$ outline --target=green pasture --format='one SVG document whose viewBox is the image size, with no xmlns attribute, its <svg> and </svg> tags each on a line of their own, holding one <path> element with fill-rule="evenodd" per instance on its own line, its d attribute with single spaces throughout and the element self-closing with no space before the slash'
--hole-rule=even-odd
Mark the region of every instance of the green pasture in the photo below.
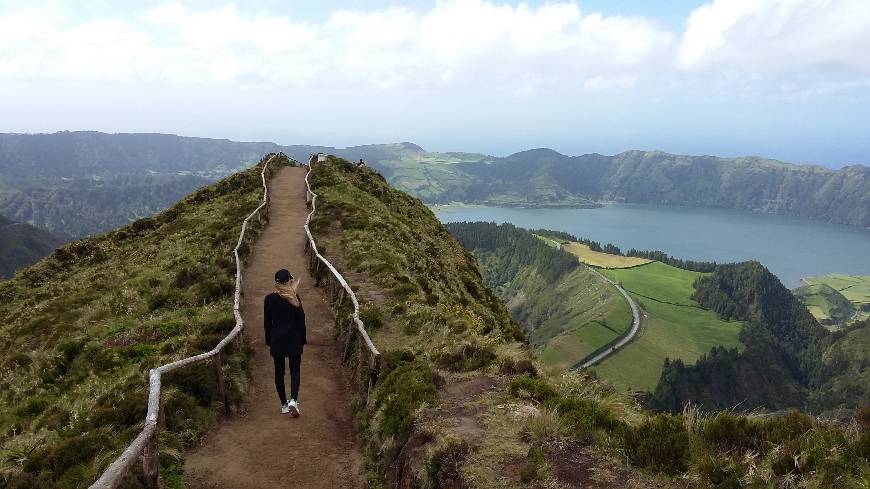
<svg viewBox="0 0 870 489">
<path fill-rule="evenodd" d="M 642 309 L 642 328 L 637 338 L 622 349 L 593 368 L 602 377 L 608 379 L 621 388 L 633 390 L 650 390 L 655 388 L 660 376 L 662 365 L 666 357 L 692 363 L 714 346 L 740 347 L 738 336 L 741 326 L 741 322 L 720 320 L 714 312 L 702 309 L 690 298 L 693 291 L 693 282 L 701 274 L 680 269 L 658 262 L 629 269 L 602 270 L 603 274 L 621 283 Z"/>
</svg>

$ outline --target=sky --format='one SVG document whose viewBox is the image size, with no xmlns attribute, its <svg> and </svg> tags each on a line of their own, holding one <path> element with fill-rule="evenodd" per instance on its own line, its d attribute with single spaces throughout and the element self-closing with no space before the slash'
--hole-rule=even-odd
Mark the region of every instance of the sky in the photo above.
<svg viewBox="0 0 870 489">
<path fill-rule="evenodd" d="M 595 0 L 506 2 L 490 0 L 455 0 L 396 2 L 388 0 L 211 2 L 207 1 L 78 1 L 0 0 L 0 132 L 52 132 L 62 130 L 97 130 L 107 132 L 160 132 L 194 136 L 336 146 L 411 141 L 429 150 L 482 152 L 499 156 L 530 148 L 549 147 L 566 154 L 614 153 L 634 149 L 726 156 L 754 155 L 833 167 L 870 163 L 870 0 Z"/>
</svg>

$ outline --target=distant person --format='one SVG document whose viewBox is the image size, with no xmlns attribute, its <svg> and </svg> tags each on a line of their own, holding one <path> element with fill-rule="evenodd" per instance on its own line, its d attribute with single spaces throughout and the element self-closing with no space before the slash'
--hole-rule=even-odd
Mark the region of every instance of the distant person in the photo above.
<svg viewBox="0 0 870 489">
<path fill-rule="evenodd" d="M 356 164 L 357 167 L 365 167 L 366 165 L 362 158 L 360 158 L 358 162 Z"/>
<path fill-rule="evenodd" d="M 305 316 L 298 290 L 301 281 L 293 278 L 288 270 L 282 269 L 275 273 L 275 286 L 277 291 L 266 295 L 264 302 L 264 325 L 266 346 L 270 346 L 270 353 L 274 360 L 276 389 L 281 403 L 281 412 L 296 417 L 300 415 L 298 398 L 301 376 L 300 371 L 303 348 L 306 343 L 306 333 Z M 289 359 L 291 389 L 289 402 L 286 396 L 284 379 L 285 365 L 285 358 Z"/>
</svg>

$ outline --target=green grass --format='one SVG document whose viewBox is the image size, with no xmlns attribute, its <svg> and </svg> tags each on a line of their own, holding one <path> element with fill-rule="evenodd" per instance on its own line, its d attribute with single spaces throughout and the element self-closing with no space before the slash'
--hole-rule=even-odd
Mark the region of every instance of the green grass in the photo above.
<svg viewBox="0 0 870 489">
<path fill-rule="evenodd" d="M 263 198 L 259 167 L 250 169 L 195 192 L 164 212 L 103 235 L 71 243 L 35 265 L 18 273 L 14 279 L 0 283 L 0 472 L 0 482 L 47 487 L 81 487 L 91 483 L 143 427 L 149 368 L 211 349 L 235 324 L 232 314 L 234 263 L 230 255 L 244 219 Z M 165 453 L 179 453 L 196 443 L 200 434 L 216 419 L 214 375 L 206 365 L 198 365 L 175 372 L 163 379 L 168 428 L 160 433 Z M 224 354 L 225 378 L 232 406 L 239 403 L 249 368 L 248 356 L 235 345 Z M 263 225 L 256 219 L 250 226 L 241 252 L 244 256 Z M 171 473 L 181 465 L 180 457 L 164 459 Z M 283 164 L 275 161 L 273 171 Z"/>
<path fill-rule="evenodd" d="M 870 317 L 870 276 L 832 274 L 818 277 L 808 277 L 801 279 L 805 286 L 795 290 L 797 295 L 815 317 L 826 324 L 830 323 L 836 326 L 843 326 L 851 322 L 859 321 Z M 831 287 L 855 307 L 850 316 L 848 311 L 837 297 L 832 297 L 831 292 L 823 293 L 823 286 Z"/>
<path fill-rule="evenodd" d="M 665 415 L 652 417 L 638 409 L 637 403 L 605 382 L 576 371 L 555 373 L 526 364 L 519 376 L 520 359 L 528 363 L 532 353 L 518 338 L 505 306 L 486 288 L 475 264 L 475 257 L 461 248 L 421 203 L 392 189 L 370 169 L 357 170 L 340 159 L 330 158 L 328 163 L 317 166 L 312 180 L 321 197 L 313 234 L 365 302 L 377 302 L 379 325 L 372 336 L 383 353 L 379 379 L 370 402 L 366 402 L 366 364 L 360 361 L 359 343 L 352 340 L 348 364 L 355 369 L 357 394 L 354 404 L 358 431 L 366 454 L 367 488 L 397 487 L 575 487 L 578 481 L 563 479 L 564 474 L 577 474 L 577 459 L 599 485 L 634 487 L 714 487 L 735 473 L 753 487 L 786 487 L 785 473 L 771 474 L 770 465 L 800 452 L 798 459 L 812 469 L 790 478 L 793 487 L 833 487 L 856 488 L 868 470 L 854 458 L 859 440 L 857 433 L 813 422 L 809 435 L 794 430 L 776 439 L 780 445 L 760 444 L 752 457 L 719 448 L 704 436 L 709 421 L 695 411 L 684 417 Z M 593 282 L 577 280 L 568 285 L 575 287 L 588 286 L 589 304 L 595 304 L 601 288 L 591 287 Z M 544 309 L 527 311 L 533 318 L 546 323 L 546 311 L 561 303 L 549 301 Z M 759 422 L 758 435 L 767 437 L 781 422 Z M 347 305 L 337 311 L 339 337 L 343 342 Z M 518 290 L 504 284 L 499 292 L 514 292 L 514 307 L 523 303 Z M 664 290 L 664 298 L 677 299 L 689 289 Z M 533 270 L 523 270 L 529 283 L 538 284 L 541 279 Z M 803 451 L 817 457 L 804 463 Z M 559 285 L 560 292 L 572 291 L 572 287 Z M 485 268 L 487 256 L 480 255 L 480 265 Z M 550 340 L 560 335 L 554 328 Z"/>
<path fill-rule="evenodd" d="M 621 388 L 633 390 L 652 390 L 658 382 L 664 358 L 679 359 L 690 364 L 714 346 L 740 347 L 738 336 L 742 323 L 734 321 L 728 322 L 720 320 L 714 312 L 702 309 L 690 298 L 693 291 L 692 283 L 701 274 L 680 269 L 658 262 L 629 269 L 601 270 L 605 275 L 621 283 L 643 310 L 642 327 L 638 337 L 619 351 L 592 368 L 602 377 L 609 380 Z"/>
</svg>

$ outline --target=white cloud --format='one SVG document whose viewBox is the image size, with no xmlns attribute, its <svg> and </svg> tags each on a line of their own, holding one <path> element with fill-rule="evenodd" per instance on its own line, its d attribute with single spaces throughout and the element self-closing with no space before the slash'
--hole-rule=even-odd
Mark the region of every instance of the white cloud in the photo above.
<svg viewBox="0 0 870 489">
<path fill-rule="evenodd" d="M 677 56 L 678 67 L 689 70 L 706 69 L 735 69 L 766 73 L 813 70 L 852 71 L 866 74 L 870 73 L 870 0 L 715 0 L 695 10 L 688 19 Z"/>
<path fill-rule="evenodd" d="M 787 74 L 831 70 L 855 73 L 858 78 L 870 76 L 870 0 L 714 0 L 693 11 L 682 34 L 669 31 L 651 19 L 637 16 L 608 16 L 582 10 L 582 4 L 571 1 L 510 5 L 487 0 L 441 0 L 428 9 L 395 8 L 362 10 L 339 10 L 317 23 L 263 11 L 250 11 L 231 3 L 217 8 L 203 8 L 177 1 L 111 18 L 77 18 L 74 10 L 58 13 L 55 2 L 48 8 L 0 12 L 0 79 L 26 79 L 153 81 L 190 84 L 222 82 L 280 87 L 363 87 L 392 88 L 461 87 L 499 91 L 516 96 L 530 96 L 548 90 L 588 90 L 626 89 L 665 79 L 705 76 L 711 71 L 728 74 L 744 83 Z M 840 77 L 836 83 L 854 82 Z"/>
</svg>

